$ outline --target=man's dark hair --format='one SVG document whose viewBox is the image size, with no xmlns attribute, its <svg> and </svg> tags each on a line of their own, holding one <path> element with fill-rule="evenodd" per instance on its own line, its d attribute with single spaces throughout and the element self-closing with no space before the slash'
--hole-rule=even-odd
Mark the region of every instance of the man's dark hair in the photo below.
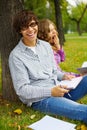
<svg viewBox="0 0 87 130">
<path fill-rule="evenodd" d="M 22 10 L 22 11 L 17 13 L 14 18 L 13 25 L 14 29 L 15 27 L 16 32 L 20 33 L 21 29 L 26 28 L 27 28 L 29 24 L 33 19 L 38 25 L 38 19 L 36 15 L 31 11 L 27 10 Z"/>
</svg>

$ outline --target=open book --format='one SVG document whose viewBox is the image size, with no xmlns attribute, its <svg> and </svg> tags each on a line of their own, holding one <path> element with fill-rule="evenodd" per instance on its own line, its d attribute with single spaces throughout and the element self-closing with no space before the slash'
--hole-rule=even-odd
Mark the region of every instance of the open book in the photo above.
<svg viewBox="0 0 87 130">
<path fill-rule="evenodd" d="M 70 80 L 63 80 L 58 83 L 59 86 L 60 84 L 62 88 L 62 85 L 67 86 L 68 89 L 75 89 L 81 81 L 83 77 L 81 76 L 79 77 L 73 78 Z"/>
<path fill-rule="evenodd" d="M 85 62 L 84 61 L 82 65 L 79 69 L 78 67 L 77 69 L 82 75 L 87 74 L 87 61 L 86 61 Z"/>
<path fill-rule="evenodd" d="M 60 120 L 50 116 L 47 115 L 40 120 L 36 122 L 31 125 L 28 126 L 28 128 L 30 128 L 32 130 L 75 130 L 76 124 L 74 124 Z"/>
</svg>

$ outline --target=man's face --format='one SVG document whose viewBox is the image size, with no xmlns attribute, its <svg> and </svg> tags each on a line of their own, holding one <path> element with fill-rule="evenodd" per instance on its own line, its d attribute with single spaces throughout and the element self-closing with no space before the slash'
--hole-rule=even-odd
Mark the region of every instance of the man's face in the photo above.
<svg viewBox="0 0 87 130">
<path fill-rule="evenodd" d="M 24 41 L 27 41 L 29 43 L 35 42 L 37 38 L 38 28 L 38 27 L 37 23 L 33 20 L 29 23 L 28 27 L 22 28 L 23 29 L 19 32 L 22 34 Z"/>
</svg>

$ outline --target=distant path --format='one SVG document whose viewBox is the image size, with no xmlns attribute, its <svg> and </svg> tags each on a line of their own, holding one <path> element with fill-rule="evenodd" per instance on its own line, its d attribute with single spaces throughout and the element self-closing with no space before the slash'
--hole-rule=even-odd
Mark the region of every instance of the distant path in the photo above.
<svg viewBox="0 0 87 130">
<path fill-rule="evenodd" d="M 81 38 L 87 38 L 87 36 L 76 36 L 68 37 L 66 36 L 67 39 L 78 39 L 76 38 L 81 39 L 79 38 L 83 39 Z"/>
</svg>

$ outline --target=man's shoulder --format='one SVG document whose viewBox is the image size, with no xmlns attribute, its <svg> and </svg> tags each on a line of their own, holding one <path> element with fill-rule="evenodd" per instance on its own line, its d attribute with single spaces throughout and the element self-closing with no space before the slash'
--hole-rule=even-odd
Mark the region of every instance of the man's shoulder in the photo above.
<svg viewBox="0 0 87 130">
<path fill-rule="evenodd" d="M 20 47 L 19 42 L 13 49 L 13 51 L 12 49 L 9 56 L 13 56 L 14 54 L 14 56 L 18 55 L 21 50 Z"/>
</svg>

